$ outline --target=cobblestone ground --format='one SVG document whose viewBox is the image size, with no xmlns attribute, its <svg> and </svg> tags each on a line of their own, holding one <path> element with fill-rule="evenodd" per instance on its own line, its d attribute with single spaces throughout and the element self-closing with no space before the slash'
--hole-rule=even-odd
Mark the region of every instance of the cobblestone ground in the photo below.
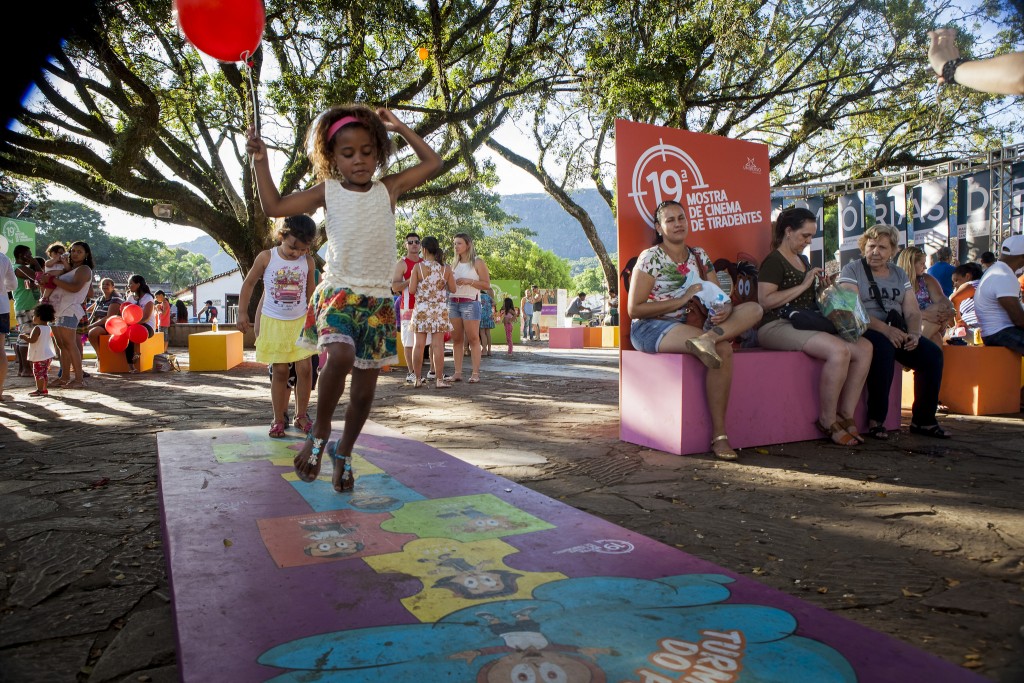
<svg viewBox="0 0 1024 683">
<path fill-rule="evenodd" d="M 402 370 L 382 376 L 371 419 L 598 516 L 729 568 L 1004 683 L 1024 681 L 1024 594 L 1023 416 L 944 419 L 957 437 L 942 442 L 906 434 L 851 450 L 816 441 L 743 451 L 738 463 L 724 463 L 707 456 L 676 457 L 618 441 L 617 356 L 612 351 L 559 352 L 539 347 L 517 347 L 514 358 L 485 358 L 482 383 L 445 390 L 407 388 Z M 161 534 L 156 475 L 156 432 L 269 423 L 268 380 L 264 366 L 249 361 L 229 372 L 97 376 L 87 390 L 55 392 L 52 399 L 29 399 L 30 379 L 8 377 L 8 390 L 17 400 L 0 408 L 0 681 L 177 681 L 173 629 Z"/>
</svg>

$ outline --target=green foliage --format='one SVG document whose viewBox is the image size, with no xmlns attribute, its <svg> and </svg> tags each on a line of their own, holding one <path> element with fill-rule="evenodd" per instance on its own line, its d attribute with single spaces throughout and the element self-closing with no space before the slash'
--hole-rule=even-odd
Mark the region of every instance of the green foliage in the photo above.
<svg viewBox="0 0 1024 683">
<path fill-rule="evenodd" d="M 170 252 L 173 257 L 163 262 L 161 271 L 163 280 L 170 283 L 173 290 L 177 291 L 195 282 L 203 280 L 212 276 L 212 267 L 206 257 L 197 253 L 190 253 L 183 249 L 170 250 L 166 248 L 165 252 Z"/>
<path fill-rule="evenodd" d="M 28 219 L 37 223 L 36 254 L 42 256 L 47 245 L 58 241 L 68 244 L 74 241 L 84 241 L 89 244 L 97 269 L 124 271 L 141 274 L 150 282 L 168 282 L 176 289 L 212 275 L 212 269 L 205 256 L 188 252 L 183 249 L 171 249 L 163 242 L 151 239 L 139 239 L 133 240 L 111 235 L 105 229 L 103 218 L 97 211 L 78 202 L 64 201 L 42 201 Z"/>
<path fill-rule="evenodd" d="M 603 271 L 598 267 L 591 267 L 583 271 L 579 274 L 573 277 L 571 289 L 573 293 L 585 292 L 589 294 L 596 293 L 604 293 L 606 286 Z"/>
<path fill-rule="evenodd" d="M 478 251 L 487 263 L 492 279 L 518 280 L 525 285 L 537 284 L 543 288 L 571 288 L 573 282 L 570 272 L 568 262 L 548 250 L 543 249 L 530 240 L 520 231 L 513 230 L 504 235 L 500 239 L 486 238 L 480 242 Z"/>
</svg>

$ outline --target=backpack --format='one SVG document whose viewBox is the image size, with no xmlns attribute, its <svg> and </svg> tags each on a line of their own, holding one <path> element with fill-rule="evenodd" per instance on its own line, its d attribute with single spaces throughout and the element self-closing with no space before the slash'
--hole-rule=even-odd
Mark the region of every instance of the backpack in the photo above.
<svg viewBox="0 0 1024 683">
<path fill-rule="evenodd" d="M 180 371 L 180 367 L 174 354 L 166 353 L 154 354 L 152 372 L 161 372 Z"/>
</svg>

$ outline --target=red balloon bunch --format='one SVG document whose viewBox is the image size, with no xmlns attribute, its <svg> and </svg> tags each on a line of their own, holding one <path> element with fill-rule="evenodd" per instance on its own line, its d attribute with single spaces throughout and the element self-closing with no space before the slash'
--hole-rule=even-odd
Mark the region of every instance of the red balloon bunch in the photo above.
<svg viewBox="0 0 1024 683">
<path fill-rule="evenodd" d="M 199 50 L 213 58 L 226 62 L 246 61 L 259 48 L 265 24 L 265 12 L 262 0 L 174 0 L 174 6 L 180 28 L 187 39 Z"/>
<path fill-rule="evenodd" d="M 140 344 L 146 341 L 149 337 L 149 333 L 146 327 L 140 323 L 144 310 L 136 304 L 127 304 L 121 307 L 121 315 L 108 318 L 104 326 L 106 330 L 111 336 L 108 345 L 109 350 L 116 353 L 126 351 L 129 342 Z"/>
</svg>

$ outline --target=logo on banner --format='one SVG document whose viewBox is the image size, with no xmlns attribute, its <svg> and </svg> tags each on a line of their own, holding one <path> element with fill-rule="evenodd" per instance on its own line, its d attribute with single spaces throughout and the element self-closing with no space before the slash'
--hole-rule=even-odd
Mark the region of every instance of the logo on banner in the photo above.
<svg viewBox="0 0 1024 683">
<path fill-rule="evenodd" d="M 678 147 L 670 145 L 659 139 L 659 143 L 648 148 L 638 159 L 634 167 L 631 180 L 631 190 L 628 195 L 633 199 L 638 213 L 650 228 L 654 228 L 657 206 L 667 200 L 677 201 L 685 207 L 691 231 L 715 230 L 723 228 L 760 223 L 762 219 L 762 211 L 744 211 L 739 201 L 731 200 L 725 190 L 712 188 L 705 182 L 700 169 L 691 156 Z M 754 161 L 748 157 L 746 169 Z"/>
<path fill-rule="evenodd" d="M 4 237 L 11 243 L 28 242 L 32 240 L 32 238 L 21 230 L 21 228 L 17 222 L 12 220 L 8 220 L 4 222 L 2 233 Z"/>
<path fill-rule="evenodd" d="M 756 163 L 754 158 L 747 157 L 747 161 L 743 167 L 743 170 L 757 174 L 761 174 L 762 170 Z"/>
</svg>

